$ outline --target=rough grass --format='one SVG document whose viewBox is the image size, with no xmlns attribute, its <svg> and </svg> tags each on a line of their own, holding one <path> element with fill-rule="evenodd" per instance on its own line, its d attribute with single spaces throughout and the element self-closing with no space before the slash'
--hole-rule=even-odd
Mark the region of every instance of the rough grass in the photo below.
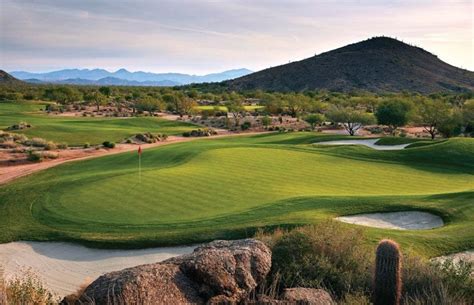
<svg viewBox="0 0 474 305">
<path fill-rule="evenodd" d="M 180 135 L 185 131 L 189 131 L 196 127 L 195 125 L 188 123 L 166 120 L 154 117 L 107 118 L 91 117 L 64 117 L 52 115 L 48 115 L 38 110 L 46 106 L 40 103 L 0 103 L 0 130 L 24 120 L 33 126 L 16 132 L 24 134 L 30 138 L 38 137 L 57 142 L 64 142 L 70 145 L 83 145 L 84 143 L 97 144 L 107 141 L 119 142 L 125 138 L 135 134 L 144 132 L 163 133 L 170 135 Z"/>
<path fill-rule="evenodd" d="M 105 247 L 137 247 L 191 243 L 221 238 L 234 238 L 251 236 L 257 227 L 290 226 L 318 222 L 341 215 L 382 211 L 419 210 L 428 211 L 441 216 L 447 224 L 443 228 L 423 231 L 399 231 L 375 229 L 368 229 L 368 242 L 373 243 L 383 237 L 395 237 L 404 246 L 408 246 L 429 256 L 474 248 L 473 218 L 474 182 L 473 139 L 453 139 L 439 144 L 399 151 L 378 151 L 364 147 L 315 147 L 307 144 L 341 137 L 319 135 L 312 133 L 291 133 L 228 138 L 180 143 L 144 151 L 142 158 L 142 175 L 139 183 L 137 154 L 126 153 L 62 165 L 19 180 L 0 188 L 0 242 L 23 239 L 36 240 L 73 240 Z"/>
</svg>

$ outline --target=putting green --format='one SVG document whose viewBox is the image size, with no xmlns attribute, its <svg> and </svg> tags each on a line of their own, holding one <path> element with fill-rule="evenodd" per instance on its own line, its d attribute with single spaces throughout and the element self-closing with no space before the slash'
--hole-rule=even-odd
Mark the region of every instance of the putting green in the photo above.
<svg viewBox="0 0 474 305">
<path fill-rule="evenodd" d="M 241 236 L 260 226 L 309 223 L 342 215 L 374 211 L 425 210 L 444 217 L 447 226 L 426 233 L 400 232 L 372 229 L 373 236 L 391 234 L 410 237 L 420 248 L 428 239 L 437 242 L 453 234 L 454 244 L 433 244 L 437 251 L 474 246 L 474 233 L 464 226 L 473 225 L 474 215 L 472 203 L 474 185 L 472 156 L 468 152 L 474 150 L 474 139 L 456 139 L 427 146 L 399 151 L 377 151 L 364 147 L 317 147 L 306 144 L 322 140 L 333 140 L 335 136 L 316 136 L 310 133 L 294 133 L 195 141 L 161 147 L 144 151 L 142 158 L 142 171 L 139 179 L 136 154 L 127 153 L 67 164 L 53 168 L 0 188 L 0 194 L 5 200 L 0 206 L 3 211 L 0 220 L 12 223 L 11 227 L 4 227 L 0 236 L 0 241 L 24 238 L 43 239 L 72 239 L 119 246 L 128 245 L 136 246 L 193 242 L 216 238 Z M 18 223 L 11 221 L 14 212 Z"/>
</svg>

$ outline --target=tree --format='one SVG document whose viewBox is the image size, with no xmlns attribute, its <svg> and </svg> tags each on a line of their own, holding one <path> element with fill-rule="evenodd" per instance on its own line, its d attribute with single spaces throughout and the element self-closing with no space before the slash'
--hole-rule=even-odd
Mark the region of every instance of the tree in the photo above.
<svg viewBox="0 0 474 305">
<path fill-rule="evenodd" d="M 364 125 L 370 124 L 375 121 L 373 115 L 365 112 L 360 111 L 350 107 L 333 107 L 326 115 L 331 121 L 337 123 L 341 123 L 349 134 L 352 136 Z"/>
<path fill-rule="evenodd" d="M 84 100 L 89 103 L 95 104 L 97 108 L 97 111 L 100 111 L 100 106 L 105 105 L 107 101 L 107 99 L 102 93 L 95 91 L 93 91 L 88 93 L 84 96 Z"/>
<path fill-rule="evenodd" d="M 155 111 L 160 111 L 163 107 L 163 106 L 160 100 L 156 98 L 154 98 L 148 95 L 145 95 L 137 100 L 136 105 L 137 109 L 143 111 L 147 111 L 151 114 L 154 114 Z"/>
<path fill-rule="evenodd" d="M 73 88 L 64 86 L 48 89 L 45 90 L 44 98 L 55 101 L 61 104 L 68 104 L 73 102 L 78 101 L 81 99 L 81 93 L 77 90 Z"/>
<path fill-rule="evenodd" d="M 309 104 L 309 97 L 306 96 L 302 94 L 287 94 L 285 98 L 287 104 L 287 108 L 290 115 L 295 118 L 299 117 L 301 113 L 302 113 L 308 108 Z"/>
<path fill-rule="evenodd" d="M 312 130 L 315 130 L 316 125 L 324 122 L 324 116 L 320 114 L 309 114 L 311 115 L 307 115 L 304 119 L 308 124 L 310 124 Z"/>
<path fill-rule="evenodd" d="M 244 108 L 241 101 L 237 100 L 233 100 L 235 101 L 231 101 L 229 104 L 225 105 L 227 106 L 227 111 L 232 114 L 232 115 L 234 119 L 234 123 L 236 127 L 239 126 L 239 117 L 240 112 L 244 111 Z"/>
<path fill-rule="evenodd" d="M 461 133 L 462 125 L 462 114 L 458 111 L 450 111 L 450 112 L 445 119 L 440 122 L 439 121 L 438 127 L 437 127 L 439 131 L 444 137 L 449 138 L 460 134 Z"/>
<path fill-rule="evenodd" d="M 440 124 L 448 119 L 450 111 L 450 108 L 444 101 L 440 100 L 425 99 L 420 102 L 418 109 L 418 121 L 423 125 L 425 130 L 431 135 L 431 139 L 434 139 L 438 132 L 438 128 Z"/>
<path fill-rule="evenodd" d="M 394 99 L 385 101 L 379 106 L 375 113 L 378 123 L 380 124 L 389 126 L 391 133 L 394 133 L 397 128 L 406 125 L 408 122 L 411 108 L 411 104 L 404 100 L 398 99 Z"/>
<path fill-rule="evenodd" d="M 264 116 L 262 119 L 262 124 L 266 129 L 272 122 L 272 118 L 268 116 Z"/>
<path fill-rule="evenodd" d="M 109 97 L 110 97 L 111 93 L 111 88 L 109 87 L 103 86 L 99 88 L 99 92 L 103 94 L 104 96 Z"/>
<path fill-rule="evenodd" d="M 193 99 L 186 96 L 182 96 L 178 98 L 177 103 L 177 112 L 178 112 L 180 116 L 187 115 L 191 114 L 194 110 L 194 109 L 197 105 L 197 102 Z"/>
</svg>

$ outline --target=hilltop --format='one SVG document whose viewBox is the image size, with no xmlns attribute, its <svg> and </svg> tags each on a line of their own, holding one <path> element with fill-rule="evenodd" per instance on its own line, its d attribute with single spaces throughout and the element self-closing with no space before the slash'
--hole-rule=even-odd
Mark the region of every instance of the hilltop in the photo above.
<svg viewBox="0 0 474 305">
<path fill-rule="evenodd" d="M 373 92 L 393 92 L 408 91 L 426 93 L 445 91 L 456 92 L 474 90 L 474 72 L 452 66 L 442 61 L 436 56 L 418 47 L 412 46 L 398 40 L 386 37 L 376 37 L 364 41 L 352 44 L 299 61 L 267 69 L 223 83 L 235 90 L 245 90 L 258 89 L 278 91 L 297 91 L 319 89 L 325 89 L 345 92 L 355 90 L 365 90 Z"/>
</svg>

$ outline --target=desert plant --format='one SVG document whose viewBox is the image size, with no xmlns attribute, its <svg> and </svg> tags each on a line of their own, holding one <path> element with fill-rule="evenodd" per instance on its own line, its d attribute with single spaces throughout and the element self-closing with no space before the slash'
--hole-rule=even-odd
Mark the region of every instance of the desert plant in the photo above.
<svg viewBox="0 0 474 305">
<path fill-rule="evenodd" d="M 83 148 L 89 148 L 90 147 L 90 143 L 86 142 L 85 144 L 84 142 Z"/>
<path fill-rule="evenodd" d="M 376 255 L 374 279 L 374 294 L 373 296 L 375 305 L 396 305 L 400 304 L 401 290 L 401 253 L 398 245 L 396 242 L 389 240 L 382 240 L 379 244 L 376 251 Z"/>
<path fill-rule="evenodd" d="M 113 148 L 115 147 L 115 143 L 114 142 L 106 141 L 104 143 L 103 141 L 103 146 L 107 148 Z"/>
<path fill-rule="evenodd" d="M 27 160 L 30 161 L 35 162 L 39 162 L 43 160 L 43 156 L 38 152 L 30 150 L 27 153 Z"/>
<path fill-rule="evenodd" d="M 48 141 L 44 147 L 45 150 L 54 150 L 58 147 L 57 146 L 54 142 L 50 141 Z"/>
</svg>

